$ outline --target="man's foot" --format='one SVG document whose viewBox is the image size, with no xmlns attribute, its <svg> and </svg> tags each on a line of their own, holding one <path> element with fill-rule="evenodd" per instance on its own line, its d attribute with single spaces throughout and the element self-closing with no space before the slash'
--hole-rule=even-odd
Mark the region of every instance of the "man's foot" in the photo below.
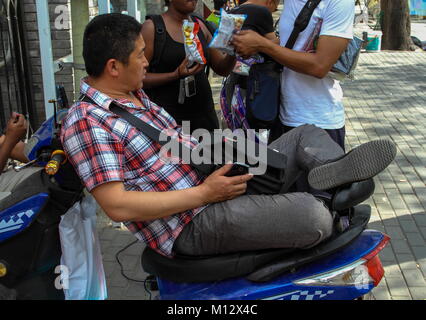
<svg viewBox="0 0 426 320">
<path fill-rule="evenodd" d="M 330 206 L 333 211 L 343 211 L 359 204 L 368 199 L 374 192 L 375 188 L 375 184 L 373 178 L 366 180 L 352 183 L 346 187 L 338 188 L 336 192 L 333 196 Z"/>
<path fill-rule="evenodd" d="M 313 169 L 309 172 L 308 179 L 309 184 L 314 188 L 320 190 L 327 190 L 354 182 L 370 179 L 382 171 L 394 160 L 397 151 L 396 146 L 391 140 L 374 140 L 361 145 L 355 148 L 338 160 L 320 166 Z"/>
</svg>

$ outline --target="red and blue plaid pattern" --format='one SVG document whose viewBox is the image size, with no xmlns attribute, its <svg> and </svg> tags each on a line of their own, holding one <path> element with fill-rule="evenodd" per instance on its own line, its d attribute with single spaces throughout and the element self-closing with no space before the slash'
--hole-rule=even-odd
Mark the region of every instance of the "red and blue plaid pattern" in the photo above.
<svg viewBox="0 0 426 320">
<path fill-rule="evenodd" d="M 126 190 L 131 191 L 153 191 L 160 192 L 185 189 L 193 187 L 202 183 L 204 177 L 200 176 L 190 165 L 163 161 L 160 156 L 161 145 L 155 142 L 115 114 L 109 111 L 109 105 L 113 100 L 109 97 L 92 87 L 83 79 L 81 85 L 81 92 L 93 100 L 96 105 L 85 102 L 78 102 L 74 104 L 63 121 L 61 137 L 65 152 L 77 173 L 89 191 L 102 184 L 115 181 L 122 181 Z M 166 218 L 140 222 L 125 222 L 126 226 L 135 236 L 160 253 L 167 256 L 173 256 L 172 249 L 174 242 L 186 224 L 190 222 L 204 207 L 179 213 Z M 139 107 L 126 99 L 114 100 L 124 108 L 150 125 L 160 130 L 167 129 L 172 129 L 181 134 L 181 128 L 177 126 L 175 120 L 162 108 L 151 102 L 144 92 L 141 90 L 134 94 L 142 103 L 143 107 Z M 180 139 L 185 143 L 194 146 L 197 142 L 192 140 L 187 136 L 179 134 Z"/>
</svg>

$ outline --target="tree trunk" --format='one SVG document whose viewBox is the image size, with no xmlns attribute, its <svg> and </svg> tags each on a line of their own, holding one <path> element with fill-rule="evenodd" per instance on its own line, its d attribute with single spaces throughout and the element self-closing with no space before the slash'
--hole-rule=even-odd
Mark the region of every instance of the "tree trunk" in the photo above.
<svg viewBox="0 0 426 320">
<path fill-rule="evenodd" d="M 404 51 L 411 50 L 415 50 L 415 47 L 411 39 L 411 24 L 408 0 L 381 0 L 381 11 L 383 12 L 382 29 L 383 34 L 382 39 L 382 50 L 399 50 Z"/>
</svg>

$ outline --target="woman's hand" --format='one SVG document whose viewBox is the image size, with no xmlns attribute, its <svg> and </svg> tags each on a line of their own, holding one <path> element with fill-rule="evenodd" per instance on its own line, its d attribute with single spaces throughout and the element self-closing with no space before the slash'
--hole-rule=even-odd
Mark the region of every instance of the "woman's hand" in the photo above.
<svg viewBox="0 0 426 320">
<path fill-rule="evenodd" d="M 188 68 L 189 59 L 186 57 L 175 71 L 176 74 L 178 79 L 197 74 L 198 73 L 203 70 L 203 68 L 206 66 L 198 63 L 196 63 L 190 68 Z"/>
</svg>

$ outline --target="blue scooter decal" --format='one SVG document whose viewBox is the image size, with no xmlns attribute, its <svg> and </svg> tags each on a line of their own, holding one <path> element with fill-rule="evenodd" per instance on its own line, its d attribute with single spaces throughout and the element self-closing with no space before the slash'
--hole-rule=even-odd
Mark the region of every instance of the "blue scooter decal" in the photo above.
<svg viewBox="0 0 426 320">
<path fill-rule="evenodd" d="M 0 243 L 8 239 L 21 232 L 29 226 L 36 218 L 37 214 L 46 202 L 48 198 L 48 193 L 41 193 L 26 199 L 7 209 L 1 212 L 0 213 Z"/>
</svg>

